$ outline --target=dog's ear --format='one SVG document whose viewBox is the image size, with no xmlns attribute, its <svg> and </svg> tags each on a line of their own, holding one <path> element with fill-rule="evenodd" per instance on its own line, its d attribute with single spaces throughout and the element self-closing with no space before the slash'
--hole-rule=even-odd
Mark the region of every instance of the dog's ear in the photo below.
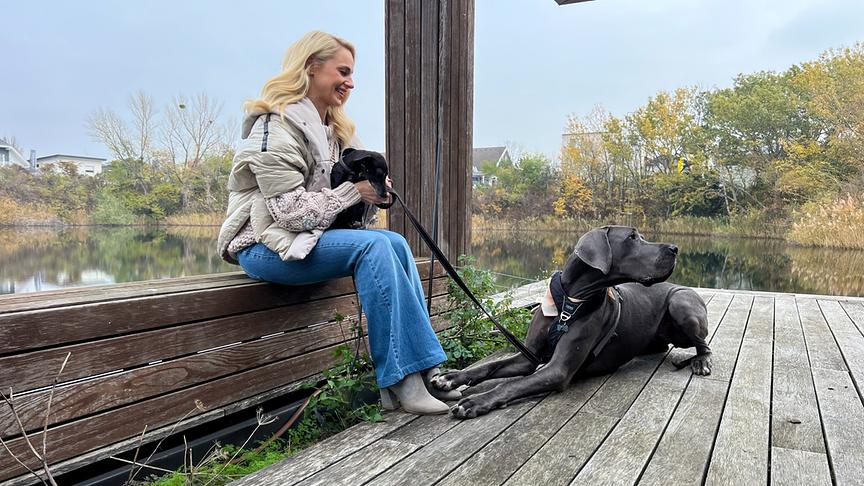
<svg viewBox="0 0 864 486">
<path fill-rule="evenodd" d="M 342 152 L 341 156 L 346 162 L 352 159 L 351 154 L 356 151 L 355 149 L 351 148 L 345 148 Z"/>
<path fill-rule="evenodd" d="M 586 264 L 601 271 L 604 275 L 608 273 L 611 267 L 612 259 L 612 252 L 610 243 L 608 237 L 608 227 L 594 229 L 585 234 L 578 240 L 575 251 L 578 257 Z"/>
</svg>

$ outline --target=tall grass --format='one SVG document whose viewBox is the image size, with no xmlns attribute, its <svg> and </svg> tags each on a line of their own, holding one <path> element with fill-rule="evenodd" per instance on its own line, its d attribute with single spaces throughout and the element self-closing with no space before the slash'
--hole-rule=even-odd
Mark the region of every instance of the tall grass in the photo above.
<svg viewBox="0 0 864 486">
<path fill-rule="evenodd" d="M 688 216 L 682 216 L 659 220 L 648 220 L 642 223 L 642 228 L 665 234 L 681 234 L 707 236 L 743 237 L 762 238 L 773 238 L 784 239 L 789 225 L 783 220 L 772 219 L 757 210 L 745 213 L 733 215 L 725 218 L 715 218 Z"/>
<path fill-rule="evenodd" d="M 195 213 L 171 215 L 166 218 L 164 224 L 172 226 L 221 226 L 221 225 L 225 219 L 225 214 L 222 212 L 213 212 L 211 213 Z"/>
<path fill-rule="evenodd" d="M 38 226 L 59 225 L 64 223 L 59 216 L 48 208 L 40 205 L 29 203 L 21 203 L 11 198 L 0 196 L 0 226 Z"/>
<path fill-rule="evenodd" d="M 829 203 L 807 205 L 799 214 L 788 235 L 789 240 L 800 245 L 858 249 L 864 249 L 864 196 L 848 196 Z"/>
<path fill-rule="evenodd" d="M 637 217 L 621 220 L 615 218 L 601 219 L 563 219 L 550 215 L 520 220 L 491 219 L 478 215 L 472 216 L 472 230 L 549 230 L 573 232 L 583 232 L 595 227 L 613 224 L 636 226 L 639 230 L 667 234 L 682 234 L 691 235 L 770 238 L 784 238 L 788 225 L 783 221 L 772 220 L 760 212 L 755 211 L 725 218 L 694 217 L 690 216 L 665 219 L 645 219 Z"/>
</svg>

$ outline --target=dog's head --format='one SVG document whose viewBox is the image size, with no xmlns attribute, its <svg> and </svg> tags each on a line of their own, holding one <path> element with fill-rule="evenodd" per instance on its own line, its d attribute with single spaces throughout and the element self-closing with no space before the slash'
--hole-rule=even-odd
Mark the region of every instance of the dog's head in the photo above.
<svg viewBox="0 0 864 486">
<path fill-rule="evenodd" d="M 628 282 L 637 282 L 647 286 L 667 280 L 674 270 L 678 248 L 674 245 L 666 243 L 654 243 L 646 241 L 635 228 L 622 226 L 606 226 L 593 229 L 580 238 L 573 253 L 565 266 L 563 281 L 574 282 L 580 276 L 576 273 L 584 272 L 584 268 L 578 269 L 577 260 L 600 273 L 599 278 L 607 286 Z"/>
<path fill-rule="evenodd" d="M 357 181 L 368 180 L 380 197 L 386 198 L 388 194 L 386 183 L 386 179 L 388 175 L 388 167 L 385 158 L 378 152 L 347 148 L 342 153 L 343 162 L 352 170 Z"/>
</svg>

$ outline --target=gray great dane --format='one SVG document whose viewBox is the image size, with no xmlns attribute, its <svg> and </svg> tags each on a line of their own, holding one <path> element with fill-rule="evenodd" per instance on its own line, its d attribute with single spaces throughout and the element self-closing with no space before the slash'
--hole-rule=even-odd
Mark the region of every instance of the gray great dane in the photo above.
<svg viewBox="0 0 864 486">
<path fill-rule="evenodd" d="M 689 364 L 694 374 L 709 375 L 711 368 L 711 351 L 705 340 L 708 334 L 706 305 L 696 292 L 689 288 L 664 282 L 673 271 L 679 249 L 672 244 L 647 242 L 634 227 L 608 226 L 591 230 L 581 237 L 559 276 L 565 310 L 571 315 L 561 328 L 561 317 L 546 317 L 539 307 L 535 310 L 526 339 L 526 346 L 537 355 L 543 357 L 544 364 L 539 367 L 520 354 L 463 370 L 440 374 L 432 379 L 432 385 L 441 390 L 452 390 L 463 385 L 472 386 L 491 378 L 522 377 L 504 382 L 489 391 L 464 397 L 450 410 L 458 418 L 475 418 L 517 399 L 555 390 L 562 391 L 574 378 L 608 374 L 638 355 L 664 351 L 671 345 L 682 348 L 696 347 L 696 355 L 675 365 L 681 368 Z M 556 341 L 549 339 L 557 333 Z"/>
</svg>

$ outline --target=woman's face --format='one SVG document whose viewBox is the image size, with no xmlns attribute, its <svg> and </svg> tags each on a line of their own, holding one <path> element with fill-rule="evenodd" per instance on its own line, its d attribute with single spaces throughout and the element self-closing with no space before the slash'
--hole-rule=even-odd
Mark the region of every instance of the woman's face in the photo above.
<svg viewBox="0 0 864 486">
<path fill-rule="evenodd" d="M 354 86 L 352 77 L 354 65 L 354 59 L 349 49 L 341 48 L 331 59 L 318 64 L 314 64 L 309 68 L 310 82 L 308 96 L 319 104 L 329 107 L 341 106 L 346 101 L 351 90 Z"/>
</svg>

